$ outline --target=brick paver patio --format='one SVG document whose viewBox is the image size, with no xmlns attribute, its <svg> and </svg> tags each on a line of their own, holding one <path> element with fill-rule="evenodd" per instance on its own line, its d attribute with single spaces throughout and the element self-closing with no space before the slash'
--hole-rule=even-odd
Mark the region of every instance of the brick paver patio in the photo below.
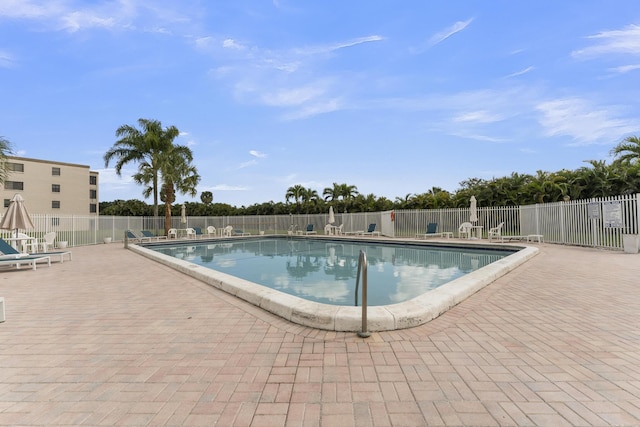
<svg viewBox="0 0 640 427">
<path fill-rule="evenodd" d="M 31 270 L 0 270 L 0 296 L 5 298 L 7 322 L 0 323 L 0 425 L 255 426 L 577 426 L 640 425 L 640 255 L 542 244 L 540 255 L 426 325 L 406 330 L 377 333 L 364 340 L 353 333 L 335 333 L 297 326 L 213 288 L 123 249 L 121 244 L 73 247 L 74 261 Z"/>
</svg>

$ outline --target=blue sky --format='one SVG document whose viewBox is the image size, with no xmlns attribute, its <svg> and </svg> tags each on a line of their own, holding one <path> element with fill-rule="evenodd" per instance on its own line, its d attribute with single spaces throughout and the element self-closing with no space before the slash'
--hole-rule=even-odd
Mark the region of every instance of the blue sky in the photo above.
<svg viewBox="0 0 640 427">
<path fill-rule="evenodd" d="M 100 200 L 142 198 L 142 188 L 131 182 L 132 166 L 119 178 L 102 162 L 103 155 L 116 140 L 115 129 L 124 124 L 137 125 L 138 118 L 157 119 L 182 131 L 176 143 L 190 145 L 202 178 L 196 199 L 180 196 L 177 201 L 198 201 L 201 191 L 213 191 L 214 201 L 238 206 L 285 200 L 286 189 L 298 183 L 321 193 L 334 182 L 356 185 L 360 193 L 394 198 L 426 192 L 434 186 L 455 192 L 462 180 L 583 167 L 585 160 L 610 160 L 609 150 L 626 136 L 640 134 L 640 9 L 636 0 L 494 1 L 335 1 L 53 0 L 1 0 L 0 5 L 0 134 L 11 141 L 19 156 L 83 164 L 100 173 Z"/>
</svg>

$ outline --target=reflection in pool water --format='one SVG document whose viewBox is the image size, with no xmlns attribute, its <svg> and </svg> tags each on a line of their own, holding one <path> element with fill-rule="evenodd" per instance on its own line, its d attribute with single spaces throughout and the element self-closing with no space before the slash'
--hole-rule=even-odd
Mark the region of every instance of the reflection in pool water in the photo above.
<svg viewBox="0 0 640 427">
<path fill-rule="evenodd" d="M 289 294 L 312 301 L 335 305 L 357 305 L 355 283 L 360 250 L 365 250 L 368 262 L 368 305 L 373 306 L 387 305 L 407 301 L 443 284 L 476 270 L 513 253 L 514 251 L 466 248 L 455 248 L 379 242 L 273 238 L 258 238 L 232 241 L 178 243 L 173 245 L 151 246 L 153 250 L 198 264 Z"/>
</svg>

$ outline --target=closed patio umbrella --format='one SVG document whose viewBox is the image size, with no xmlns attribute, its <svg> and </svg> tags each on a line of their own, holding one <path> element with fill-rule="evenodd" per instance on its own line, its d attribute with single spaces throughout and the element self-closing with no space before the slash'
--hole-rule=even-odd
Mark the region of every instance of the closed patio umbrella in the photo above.
<svg viewBox="0 0 640 427">
<path fill-rule="evenodd" d="M 477 202 L 475 196 L 471 196 L 470 201 L 470 222 L 474 223 L 478 221 L 477 210 Z"/>
<path fill-rule="evenodd" d="M 0 225 L 0 229 L 15 230 L 15 236 L 17 237 L 19 229 L 31 229 L 35 228 L 25 206 L 23 197 L 19 194 L 15 194 L 10 203 Z"/>
<path fill-rule="evenodd" d="M 329 215 L 328 222 L 329 224 L 333 224 L 335 221 L 334 211 L 332 206 L 330 206 L 329 211 Z"/>
<path fill-rule="evenodd" d="M 181 213 L 181 222 L 182 224 L 186 224 L 187 220 L 186 215 L 186 205 L 184 204 L 182 204 Z"/>
</svg>

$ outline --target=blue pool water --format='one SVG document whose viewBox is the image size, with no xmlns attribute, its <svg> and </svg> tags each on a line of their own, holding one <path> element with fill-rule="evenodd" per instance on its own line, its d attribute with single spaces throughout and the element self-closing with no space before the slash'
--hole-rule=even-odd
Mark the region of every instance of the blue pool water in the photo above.
<svg viewBox="0 0 640 427">
<path fill-rule="evenodd" d="M 265 237 L 252 239 L 223 240 L 155 245 L 150 245 L 149 249 L 197 264 L 311 301 L 335 305 L 360 305 L 355 286 L 360 249 L 366 253 L 368 264 L 368 306 L 380 306 L 404 302 L 513 253 L 508 250 L 457 248 L 394 243 L 297 238 Z"/>
</svg>

